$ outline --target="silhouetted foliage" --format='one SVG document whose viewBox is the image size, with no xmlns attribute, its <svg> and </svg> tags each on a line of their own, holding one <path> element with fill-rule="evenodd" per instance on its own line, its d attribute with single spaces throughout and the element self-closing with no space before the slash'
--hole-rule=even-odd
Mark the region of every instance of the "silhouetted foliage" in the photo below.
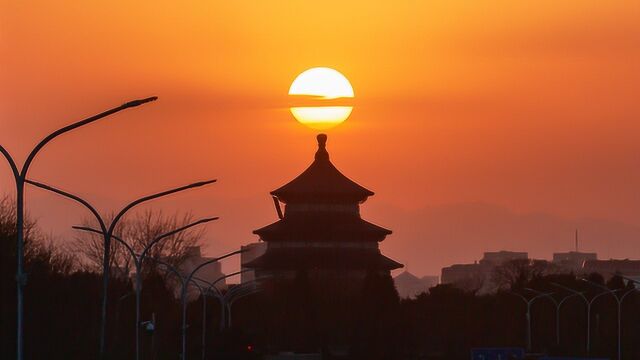
<svg viewBox="0 0 640 360">
<path fill-rule="evenodd" d="M 541 297 L 532 304 L 531 317 L 533 351 L 559 356 L 586 356 L 586 306 L 583 299 L 555 285 L 559 284 L 580 292 L 593 301 L 591 313 L 591 356 L 615 358 L 617 341 L 617 297 L 571 274 L 563 274 L 531 264 L 512 264 L 500 270 L 504 291 L 481 295 L 449 285 L 439 285 L 413 299 L 399 300 L 390 275 L 384 272 L 370 271 L 358 278 L 324 281 L 311 271 L 299 271 L 286 281 L 270 281 L 264 284 L 265 291 L 241 299 L 233 307 L 232 328 L 220 330 L 221 309 L 218 300 L 206 298 L 207 353 L 209 358 L 232 359 L 258 359 L 264 354 L 283 351 L 322 352 L 325 359 L 468 359 L 470 349 L 476 347 L 525 346 L 525 304 L 514 293 L 530 298 L 535 295 L 526 289 L 547 293 L 558 301 L 566 298 L 560 313 L 560 342 L 556 343 L 556 306 L 548 297 Z M 26 270 L 29 276 L 25 296 L 25 341 L 27 359 L 95 359 L 98 350 L 101 276 L 78 266 L 69 249 L 56 247 L 41 234 L 33 222 L 27 222 Z M 142 288 L 142 321 L 156 320 L 155 332 L 142 332 L 143 359 L 177 359 L 180 351 L 180 306 L 163 271 L 150 266 Z M 9 199 L 0 200 L 0 275 L 1 301 L 0 341 L 2 358 L 14 358 L 15 336 L 15 231 L 14 214 Z M 108 353 L 111 359 L 132 358 L 134 353 L 135 309 L 131 280 L 127 277 L 113 277 L 109 286 L 108 328 Z M 618 297 L 628 293 L 621 308 L 623 313 L 621 320 L 623 359 L 640 359 L 640 295 L 618 275 L 606 280 L 598 274 L 589 274 L 588 279 L 616 291 Z M 200 358 L 202 349 L 202 297 L 190 302 L 187 315 L 189 358 Z"/>
<path fill-rule="evenodd" d="M 123 240 L 132 247 L 135 252 L 139 254 L 151 242 L 160 235 L 184 226 L 194 221 L 193 216 L 189 213 L 182 215 L 176 214 L 168 215 L 159 210 L 148 210 L 120 220 L 114 234 Z M 165 238 L 153 245 L 147 254 L 150 259 L 162 259 L 174 266 L 181 264 L 187 255 L 187 249 L 200 244 L 205 230 L 201 227 L 194 227 Z M 75 251 L 81 255 L 81 263 L 86 270 L 98 272 L 102 271 L 102 264 L 104 252 L 104 242 L 102 234 L 79 232 L 72 245 Z M 134 270 L 131 255 L 121 243 L 114 240 L 111 244 L 111 269 L 117 274 L 127 274 Z M 99 229 L 93 218 L 83 221 L 83 226 Z M 143 271 L 144 275 L 155 266 L 153 261 L 147 261 Z"/>
</svg>

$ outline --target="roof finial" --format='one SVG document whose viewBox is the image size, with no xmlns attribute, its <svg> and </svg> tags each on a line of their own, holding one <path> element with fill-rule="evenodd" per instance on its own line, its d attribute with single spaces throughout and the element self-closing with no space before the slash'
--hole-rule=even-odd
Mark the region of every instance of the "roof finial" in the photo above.
<svg viewBox="0 0 640 360">
<path fill-rule="evenodd" d="M 315 159 L 318 160 L 327 160 L 329 159 L 329 155 L 327 151 L 326 152 L 326 147 L 327 135 L 325 134 L 318 134 L 317 137 L 318 145 L 318 149 L 315 155 Z"/>
</svg>

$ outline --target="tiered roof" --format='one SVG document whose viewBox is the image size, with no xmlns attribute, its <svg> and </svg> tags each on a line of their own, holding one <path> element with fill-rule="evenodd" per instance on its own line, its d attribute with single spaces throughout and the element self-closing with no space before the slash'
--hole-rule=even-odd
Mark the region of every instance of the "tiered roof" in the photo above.
<svg viewBox="0 0 640 360">
<path fill-rule="evenodd" d="M 345 176 L 330 162 L 326 146 L 327 137 L 324 133 L 317 136 L 318 144 L 318 149 L 315 155 L 315 160 L 302 174 L 283 186 L 271 192 L 271 195 L 276 196 L 280 201 L 285 203 L 294 202 L 305 202 L 309 201 L 322 202 L 363 202 L 370 196 L 374 195 L 374 193 L 351 180 Z"/>
<path fill-rule="evenodd" d="M 313 163 L 301 174 L 290 182 L 270 193 L 280 201 L 286 204 L 285 214 L 281 220 L 254 231 L 263 240 L 270 244 L 265 254 L 243 266 L 254 268 L 284 269 L 307 268 L 348 268 L 363 269 L 374 268 L 384 270 L 397 269 L 402 265 L 382 255 L 377 246 L 391 231 L 361 219 L 358 206 L 374 193 L 346 177 L 331 163 L 326 147 L 327 135 L 321 134 L 317 136 L 318 148 Z"/>
<path fill-rule="evenodd" d="M 297 241 L 314 242 L 339 242 L 382 241 L 388 235 L 392 233 L 392 231 L 366 221 L 356 215 L 340 213 L 321 212 L 311 215 L 287 215 L 281 220 L 254 231 L 264 241 Z"/>
</svg>

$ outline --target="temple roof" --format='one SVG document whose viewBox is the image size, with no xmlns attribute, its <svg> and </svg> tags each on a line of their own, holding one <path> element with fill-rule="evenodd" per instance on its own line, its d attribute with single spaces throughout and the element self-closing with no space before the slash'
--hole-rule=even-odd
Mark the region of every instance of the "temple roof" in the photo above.
<svg viewBox="0 0 640 360">
<path fill-rule="evenodd" d="M 289 241 L 381 241 L 388 235 L 392 233 L 392 231 L 366 221 L 358 216 L 339 213 L 316 213 L 310 216 L 292 215 L 287 215 L 283 219 L 254 231 L 254 233 L 260 236 L 264 241 L 276 241 L 280 240 Z"/>
<path fill-rule="evenodd" d="M 292 201 L 344 201 L 362 202 L 375 193 L 359 185 L 345 176 L 331 163 L 326 147 L 327 136 L 324 134 L 317 135 L 318 145 L 318 149 L 315 155 L 315 160 L 302 174 L 283 186 L 271 192 L 271 195 L 275 196 L 281 201 L 285 203 Z"/>
<path fill-rule="evenodd" d="M 403 267 L 403 265 L 391 259 L 386 257 L 377 251 L 363 251 L 360 249 L 336 248 L 297 248 L 293 249 L 283 248 L 277 249 L 270 249 L 263 255 L 243 265 L 250 268 L 285 269 L 315 268 L 368 269 L 391 270 Z"/>
</svg>

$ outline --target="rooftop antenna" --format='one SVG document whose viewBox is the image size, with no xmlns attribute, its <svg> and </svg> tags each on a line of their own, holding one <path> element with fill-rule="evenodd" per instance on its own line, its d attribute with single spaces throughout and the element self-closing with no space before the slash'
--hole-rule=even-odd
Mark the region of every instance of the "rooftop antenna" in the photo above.
<svg viewBox="0 0 640 360">
<path fill-rule="evenodd" d="M 578 252 L 578 229 L 576 229 L 575 232 L 575 252 Z"/>
</svg>

